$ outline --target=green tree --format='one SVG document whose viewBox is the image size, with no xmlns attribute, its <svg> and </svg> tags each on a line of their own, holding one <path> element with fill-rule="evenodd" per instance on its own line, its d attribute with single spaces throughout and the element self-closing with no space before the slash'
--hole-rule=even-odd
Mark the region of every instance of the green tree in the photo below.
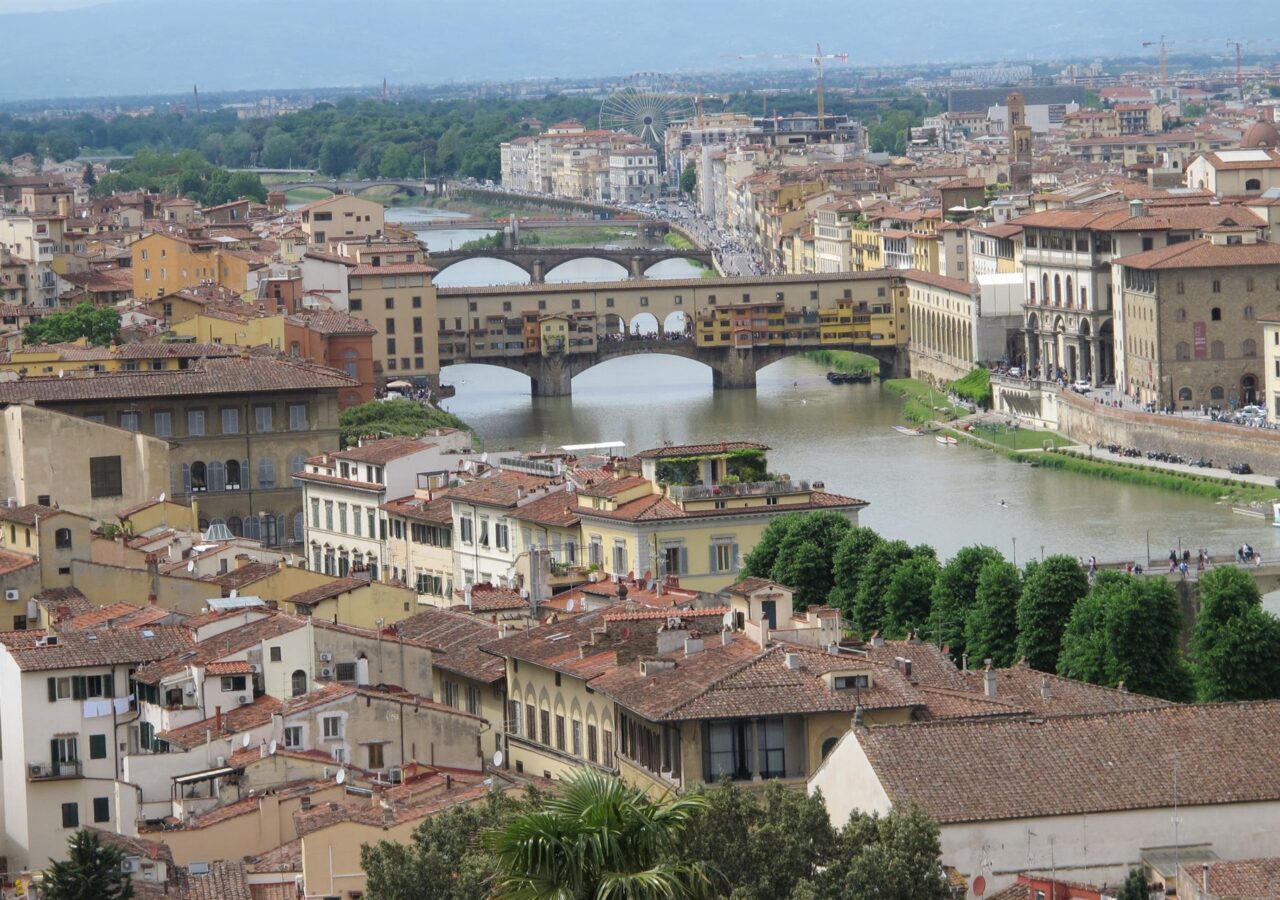
<svg viewBox="0 0 1280 900">
<path fill-rule="evenodd" d="M 301 160 L 301 155 L 297 143 L 291 135 L 279 129 L 271 129 L 264 138 L 260 161 L 261 165 L 270 168 L 284 168 L 292 166 L 295 160 Z"/>
<path fill-rule="evenodd" d="M 86 162 L 84 167 L 82 180 L 85 186 L 91 188 L 95 185 L 97 179 L 91 162 Z"/>
<path fill-rule="evenodd" d="M 382 156 L 379 167 L 379 173 L 382 177 L 393 178 L 400 178 L 409 177 L 415 174 L 415 169 L 420 167 L 420 163 L 406 147 L 400 144 L 392 144 L 387 147 Z"/>
<path fill-rule="evenodd" d="M 909 632 L 918 632 L 929 619 L 931 608 L 931 596 L 940 571 L 935 552 L 932 547 L 922 545 L 914 548 L 912 556 L 894 569 L 883 595 L 884 614 L 883 629 L 887 637 L 898 639 L 906 637 Z"/>
<path fill-rule="evenodd" d="M 1219 567 L 1204 574 L 1199 580 L 1200 607 L 1193 633 L 1191 647 L 1200 700 L 1212 701 L 1262 699 L 1280 696 L 1280 659 L 1274 651 L 1280 644 L 1280 620 L 1262 609 L 1261 598 L 1256 582 L 1246 572 L 1230 567 Z"/>
<path fill-rule="evenodd" d="M 103 845 L 97 832 L 81 828 L 69 838 L 67 860 L 54 861 L 45 872 L 41 896 L 47 900 L 126 900 L 134 896 L 130 876 L 120 870 L 124 854 L 119 847 Z"/>
<path fill-rule="evenodd" d="M 688 795 L 655 801 L 618 779 L 587 768 L 562 781 L 562 792 L 546 800 L 539 809 L 521 812 L 504 825 L 486 833 L 482 844 L 497 860 L 496 897 L 516 900 L 558 900 L 562 898 L 615 898 L 621 900 L 714 896 L 717 876 L 707 863 L 678 859 L 690 820 L 707 802 L 704 796 Z"/>
<path fill-rule="evenodd" d="M 854 605 L 862 570 L 868 555 L 884 540 L 873 529 L 863 526 L 851 527 L 842 538 L 837 546 L 832 566 L 832 577 L 833 587 L 828 599 L 829 604 L 841 610 L 845 618 L 852 619 L 854 615 Z"/>
<path fill-rule="evenodd" d="M 834 852 L 820 878 L 816 895 L 833 900 L 946 900 L 952 896 L 942 865 L 938 825 L 912 804 L 904 808 L 895 808 L 886 816 L 855 813 L 839 834 Z"/>
<path fill-rule="evenodd" d="M 692 160 L 686 164 L 681 174 L 680 183 L 681 192 L 685 194 L 692 195 L 696 189 L 697 183 L 697 172 L 696 165 Z"/>
<path fill-rule="evenodd" d="M 414 401 L 400 400 L 372 401 L 349 408 L 340 412 L 339 421 L 344 446 L 353 446 L 363 437 L 385 437 L 395 435 L 420 435 L 429 428 L 446 427 L 469 429 L 464 422 L 451 414 Z"/>
<path fill-rule="evenodd" d="M 34 320 L 23 330 L 24 344 L 57 343 L 87 338 L 93 346 L 107 346 L 118 341 L 120 326 L 120 315 L 113 307 L 94 307 L 86 301 L 69 310 L 56 313 Z"/>
<path fill-rule="evenodd" d="M 1150 900 L 1150 889 L 1143 869 L 1134 868 L 1130 870 L 1115 900 Z"/>
<path fill-rule="evenodd" d="M 737 900 L 769 900 L 787 897 L 795 884 L 814 879 L 829 859 L 836 837 L 821 797 L 790 789 L 775 780 L 768 783 L 761 795 L 747 790 L 735 783 L 726 781 L 715 787 L 699 789 L 707 804 L 691 816 L 681 847 L 682 858 L 723 871 L 725 894 Z M 724 865 L 726 847 L 734 848 L 733 865 Z"/>
<path fill-rule="evenodd" d="M 768 577 L 795 590 L 793 602 L 798 611 L 808 605 L 825 603 L 832 589 L 832 562 L 839 542 L 852 527 L 848 519 L 840 513 L 828 511 L 803 513 L 793 521 L 781 540 L 776 557 Z"/>
<path fill-rule="evenodd" d="M 1088 581 L 1084 570 L 1075 559 L 1064 555 L 1050 556 L 1032 570 L 1025 580 L 1018 607 L 1018 651 L 1034 669 L 1050 672 L 1056 671 L 1063 630 L 1076 602 L 1088 592 Z"/>
<path fill-rule="evenodd" d="M 912 557 L 914 551 L 904 540 L 882 541 L 867 554 L 859 579 L 853 606 L 853 620 L 855 626 L 864 638 L 883 628 L 885 615 L 884 596 L 897 567 Z"/>
<path fill-rule="evenodd" d="M 1177 593 L 1173 585 L 1164 578 L 1134 579 L 1112 597 L 1106 609 L 1105 629 L 1109 662 L 1107 684 L 1117 686 L 1122 683 L 1131 691 L 1178 702 L 1193 700 L 1192 674 L 1181 649 L 1180 640 L 1183 624 L 1183 618 Z"/>
<path fill-rule="evenodd" d="M 1072 610 L 1063 633 L 1056 672 L 1064 677 L 1095 684 L 1107 684 L 1112 665 L 1106 630 L 1107 610 L 1113 595 L 1123 593 L 1131 576 L 1111 570 L 1103 570 L 1097 575 L 1095 583 L 1086 596 L 1076 603 Z"/>
<path fill-rule="evenodd" d="M 477 835 L 506 825 L 524 805 L 501 792 L 494 791 L 482 804 L 455 806 L 427 818 L 415 829 L 409 842 L 405 844 L 383 841 L 361 845 L 361 864 L 367 875 L 366 896 L 371 900 L 488 900 L 497 862 L 476 840 Z"/>
<path fill-rule="evenodd" d="M 967 614 L 965 634 L 966 652 L 974 662 L 991 659 L 995 667 L 1009 667 L 1017 660 L 1017 611 L 1022 588 L 1021 576 L 1016 566 L 1003 560 L 993 560 L 984 565 L 979 576 L 974 605 Z"/>
<path fill-rule="evenodd" d="M 996 549 L 986 546 L 974 545 L 962 548 L 942 567 L 934 584 L 931 603 L 933 632 L 950 649 L 952 657 L 959 660 L 965 651 L 965 633 L 968 615 L 976 600 L 979 578 L 987 562 L 1004 559 Z"/>
<path fill-rule="evenodd" d="M 787 513 L 771 520 L 753 548 L 744 558 L 741 574 L 745 577 L 771 578 L 771 574 L 783 541 L 801 515 L 800 513 Z"/>
<path fill-rule="evenodd" d="M 323 172 L 338 178 L 352 168 L 356 159 L 355 150 L 350 140 L 340 135 L 332 135 L 326 137 L 320 147 L 318 159 L 318 168 Z"/>
</svg>

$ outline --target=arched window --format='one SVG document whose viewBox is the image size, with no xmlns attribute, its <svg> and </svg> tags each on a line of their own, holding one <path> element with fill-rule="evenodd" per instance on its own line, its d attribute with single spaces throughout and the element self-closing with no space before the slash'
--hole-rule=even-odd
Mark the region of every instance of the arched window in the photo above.
<svg viewBox="0 0 1280 900">
<path fill-rule="evenodd" d="M 1216 401 L 1220 401 L 1224 399 L 1225 395 L 1225 389 L 1221 386 L 1216 385 L 1211 387 L 1210 392 L 1210 399 Z"/>
<path fill-rule="evenodd" d="M 1179 308 L 1176 312 L 1176 322 L 1185 322 L 1187 317 L 1187 313 L 1185 308 Z"/>
<path fill-rule="evenodd" d="M 241 489 L 242 485 L 242 467 L 239 460 L 228 460 L 225 464 L 225 474 L 226 490 L 231 491 L 237 491 Z"/>
<path fill-rule="evenodd" d="M 198 521 L 198 527 L 201 532 L 204 532 L 208 530 L 210 524 L 208 519 L 201 517 Z"/>
<path fill-rule="evenodd" d="M 306 458 L 305 454 L 298 453 L 290 457 L 289 464 L 289 474 L 291 478 L 298 473 L 305 470 L 305 466 Z M 296 480 L 292 483 L 297 486 Z"/>
<path fill-rule="evenodd" d="M 821 758 L 825 759 L 839 742 L 839 738 L 835 737 L 829 737 L 821 744 Z"/>
<path fill-rule="evenodd" d="M 1250 305 L 1248 305 L 1243 308 L 1243 317 L 1247 320 L 1252 320 L 1254 317 L 1254 308 Z"/>
<path fill-rule="evenodd" d="M 1184 402 L 1191 402 L 1193 395 L 1191 388 L 1187 387 L 1183 387 L 1179 389 L 1178 396 L 1179 401 Z"/>
<path fill-rule="evenodd" d="M 358 355 L 356 351 L 352 349 L 347 349 L 343 355 L 343 366 L 344 370 L 349 377 L 358 378 Z"/>
<path fill-rule="evenodd" d="M 1242 355 L 1245 357 L 1256 357 L 1257 353 L 1256 341 L 1251 338 L 1243 341 L 1242 346 Z"/>
<path fill-rule="evenodd" d="M 243 520 L 237 516 L 231 516 L 227 521 L 227 526 L 232 535 L 239 537 L 243 537 Z"/>
<path fill-rule="evenodd" d="M 1028 298 L 1029 302 L 1034 304 L 1036 301 L 1036 286 L 1035 282 L 1030 282 L 1028 285 L 1029 296 Z"/>
<path fill-rule="evenodd" d="M 1245 180 L 1245 191 L 1261 191 L 1261 184 L 1260 179 L 1254 178 Z"/>
<path fill-rule="evenodd" d="M 1256 402 L 1257 398 L 1257 379 L 1252 374 L 1246 374 L 1241 381 L 1241 401 L 1245 404 L 1252 404 Z"/>
<path fill-rule="evenodd" d="M 1213 341 L 1210 346 L 1210 355 L 1211 359 L 1220 360 L 1225 358 L 1224 345 L 1222 341 Z"/>
<path fill-rule="evenodd" d="M 72 549 L 72 531 L 68 528 L 61 528 L 56 530 L 55 535 L 55 549 Z"/>
<path fill-rule="evenodd" d="M 313 571 L 318 572 L 322 572 L 322 548 L 317 544 L 313 543 L 311 548 L 312 552 L 311 566 Z"/>
<path fill-rule="evenodd" d="M 300 511 L 294 514 L 292 522 L 292 533 L 291 537 L 293 542 L 302 542 L 305 532 L 304 514 Z"/>
<path fill-rule="evenodd" d="M 1220 321 L 1222 317 L 1221 308 L 1217 307 L 1213 307 L 1211 310 L 1211 321 Z"/>
<path fill-rule="evenodd" d="M 1047 305 L 1050 301 L 1050 297 L 1049 276 L 1045 273 L 1042 277 L 1042 302 Z"/>
<path fill-rule="evenodd" d="M 291 686 L 292 696 L 296 697 L 307 693 L 307 676 L 305 670 L 299 669 L 293 672 L 291 678 Z"/>
<path fill-rule="evenodd" d="M 225 468 L 224 464 L 220 461 L 215 460 L 210 462 L 207 467 L 208 487 L 209 491 L 214 492 L 221 492 L 225 490 L 226 482 Z"/>
<path fill-rule="evenodd" d="M 269 489 L 275 487 L 275 470 L 274 461 L 269 457 L 261 457 L 258 462 L 257 485 L 259 489 Z"/>
<path fill-rule="evenodd" d="M 255 515 L 251 515 L 243 518 L 243 536 L 248 539 L 259 540 L 261 532 L 261 524 L 259 518 Z"/>
<path fill-rule="evenodd" d="M 345 577 L 349 574 L 350 568 L 350 560 L 348 551 L 344 548 L 339 552 L 338 559 L 338 570 L 337 574 L 341 577 Z"/>
<path fill-rule="evenodd" d="M 1054 287 L 1054 306 L 1060 306 L 1062 302 L 1062 298 L 1061 281 L 1059 276 L 1055 274 L 1053 283 Z"/>
<path fill-rule="evenodd" d="M 290 355 L 296 358 L 300 356 L 301 349 L 299 341 L 292 341 L 290 347 Z"/>
<path fill-rule="evenodd" d="M 1065 293 L 1067 306 L 1071 307 L 1074 303 L 1073 284 L 1073 280 L 1071 276 L 1067 276 L 1065 283 Z"/>
<path fill-rule="evenodd" d="M 1088 308 L 1088 289 L 1085 287 L 1080 287 L 1080 304 L 1081 308 L 1086 309 Z"/>
<path fill-rule="evenodd" d="M 190 467 L 190 486 L 191 492 L 207 492 L 207 468 L 204 462 L 198 461 L 192 463 Z"/>
<path fill-rule="evenodd" d="M 1188 343 L 1184 342 L 1179 342 L 1176 346 L 1175 358 L 1178 360 L 1186 360 L 1190 359 L 1190 347 Z"/>
<path fill-rule="evenodd" d="M 261 517 L 261 532 L 260 539 L 264 546 L 279 546 L 279 525 L 276 517 L 270 514 L 267 514 Z"/>
</svg>

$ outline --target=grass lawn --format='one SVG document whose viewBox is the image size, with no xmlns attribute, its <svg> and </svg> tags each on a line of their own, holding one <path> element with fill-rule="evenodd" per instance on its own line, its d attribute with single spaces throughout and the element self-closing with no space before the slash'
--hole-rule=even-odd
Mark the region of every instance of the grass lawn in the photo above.
<svg viewBox="0 0 1280 900">
<path fill-rule="evenodd" d="M 1009 429 L 1001 425 L 975 425 L 970 433 L 975 437 L 1006 449 L 1015 450 L 1041 449 L 1047 444 L 1052 447 L 1072 446 L 1073 442 L 1055 433 L 1024 428 Z"/>
<path fill-rule="evenodd" d="M 884 387 L 904 397 L 903 414 L 908 420 L 920 423 L 931 421 L 949 421 L 969 413 L 968 409 L 951 405 L 945 393 L 915 379 L 888 379 L 883 382 Z"/>
<path fill-rule="evenodd" d="M 874 374 L 879 372 L 880 364 L 878 360 L 871 356 L 853 351 L 820 349 L 806 352 L 804 356 L 832 370 L 843 372 L 870 372 Z"/>
<path fill-rule="evenodd" d="M 307 203 L 327 198 L 333 195 L 331 190 L 321 187 L 303 187 L 291 190 L 286 193 L 286 201 L 292 203 Z"/>
</svg>

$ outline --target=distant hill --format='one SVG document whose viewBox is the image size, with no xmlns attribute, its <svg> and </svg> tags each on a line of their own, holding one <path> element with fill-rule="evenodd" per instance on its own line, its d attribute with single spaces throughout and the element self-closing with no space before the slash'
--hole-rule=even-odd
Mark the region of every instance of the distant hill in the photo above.
<svg viewBox="0 0 1280 900">
<path fill-rule="evenodd" d="M 921 0 L 914 5 L 853 3 L 848 0 L 521 0 L 376 0 L 362 5 L 343 0 L 116 0 L 84 9 L 0 15 L 6 50 L 0 57 L 0 100 L 186 92 L 193 82 L 208 90 L 371 85 L 385 78 L 399 85 L 530 77 L 624 74 L 639 71 L 712 71 L 742 65 L 733 58 L 740 53 L 805 53 L 817 39 L 826 49 L 849 52 L 851 63 L 953 62 L 1149 55 L 1140 42 L 1160 35 L 1201 42 L 1185 49 L 1226 56 L 1225 40 L 1246 20 L 1249 37 L 1280 37 L 1280 16 L 1273 15 L 1270 0 L 1246 0 L 1230 5 L 1231 22 L 1224 24 L 1219 6 L 1185 0 L 1070 0 L 991 0 L 979 5 L 953 0 Z"/>
</svg>

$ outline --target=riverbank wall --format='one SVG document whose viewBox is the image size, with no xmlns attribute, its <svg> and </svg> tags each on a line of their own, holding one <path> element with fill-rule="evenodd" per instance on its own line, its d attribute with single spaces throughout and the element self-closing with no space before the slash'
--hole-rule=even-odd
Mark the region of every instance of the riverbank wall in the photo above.
<svg viewBox="0 0 1280 900">
<path fill-rule="evenodd" d="M 1110 407 L 1072 391 L 1025 381 L 992 377 L 993 409 L 1033 427 L 1055 431 L 1081 444 L 1113 444 L 1148 451 L 1177 453 L 1192 459 L 1203 457 L 1223 466 L 1230 463 L 1247 462 L 1255 472 L 1280 476 L 1280 431 L 1248 428 L 1224 423 Z"/>
</svg>

